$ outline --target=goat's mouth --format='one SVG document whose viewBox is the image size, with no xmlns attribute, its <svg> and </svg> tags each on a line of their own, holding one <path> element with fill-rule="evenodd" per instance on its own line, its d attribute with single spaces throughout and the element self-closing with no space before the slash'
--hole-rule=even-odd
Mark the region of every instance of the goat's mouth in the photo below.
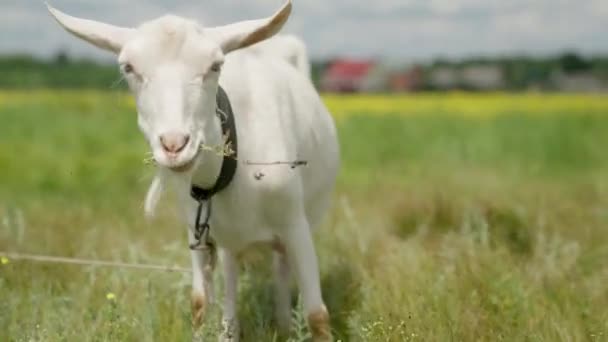
<svg viewBox="0 0 608 342">
<path fill-rule="evenodd" d="M 191 158 L 179 158 L 176 156 L 167 156 L 163 163 L 158 163 L 162 166 L 174 172 L 179 173 L 184 173 L 192 170 L 196 164 L 198 154 L 196 154 Z"/>
<path fill-rule="evenodd" d="M 191 171 L 196 165 L 199 154 L 199 151 L 189 148 L 188 150 L 177 152 L 177 153 L 158 150 L 155 150 L 154 157 L 157 165 L 163 168 L 167 169 L 176 173 L 185 173 Z"/>
<path fill-rule="evenodd" d="M 178 165 L 174 166 L 170 166 L 168 167 L 171 171 L 179 173 L 182 173 L 190 171 L 193 167 L 195 163 L 195 158 L 194 158 L 189 161 L 185 163 Z"/>
</svg>

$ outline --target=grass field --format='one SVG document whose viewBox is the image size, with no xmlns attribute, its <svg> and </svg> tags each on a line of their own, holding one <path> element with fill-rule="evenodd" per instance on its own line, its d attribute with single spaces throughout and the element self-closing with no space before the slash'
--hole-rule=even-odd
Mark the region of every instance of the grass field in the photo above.
<svg viewBox="0 0 608 342">
<path fill-rule="evenodd" d="M 608 341 L 608 98 L 597 96 L 554 95 L 452 94 L 445 95 L 325 97 L 337 119 L 342 149 L 343 165 L 333 209 L 316 238 L 321 265 L 324 295 L 330 310 L 335 336 L 343 341 Z M 42 92 L 0 92 L 0 250 L 189 266 L 185 228 L 174 225 L 171 209 L 150 224 L 143 219 L 142 200 L 153 171 L 143 163 L 146 146 L 137 128 L 132 102 L 122 93 Z M 190 277 L 185 274 L 38 264 L 5 259 L 0 265 L 0 341 L 183 341 L 191 339 L 189 303 Z M 244 341 L 278 341 L 273 323 L 271 284 L 267 282 L 270 271 L 264 255 L 243 265 L 239 305 Z M 291 341 L 307 340 L 303 316 L 294 310 Z M 215 337 L 220 308 L 213 307 L 205 335 Z"/>
</svg>

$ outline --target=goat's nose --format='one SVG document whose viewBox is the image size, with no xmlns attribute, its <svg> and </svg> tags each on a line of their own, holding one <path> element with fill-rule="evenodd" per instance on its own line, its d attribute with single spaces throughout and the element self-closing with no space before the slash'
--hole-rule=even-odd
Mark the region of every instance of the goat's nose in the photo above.
<svg viewBox="0 0 608 342">
<path fill-rule="evenodd" d="M 182 151 L 187 145 L 190 139 L 190 136 L 186 134 L 183 134 L 172 132 L 160 135 L 160 141 L 163 148 L 166 152 L 171 153 L 178 153 Z"/>
</svg>

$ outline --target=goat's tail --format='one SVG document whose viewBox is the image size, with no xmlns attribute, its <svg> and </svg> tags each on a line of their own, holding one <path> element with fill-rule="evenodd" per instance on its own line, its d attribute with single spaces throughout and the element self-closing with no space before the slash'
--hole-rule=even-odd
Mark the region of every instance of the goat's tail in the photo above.
<svg viewBox="0 0 608 342">
<path fill-rule="evenodd" d="M 163 180 L 159 170 L 157 172 L 149 188 L 145 199 L 144 206 L 144 210 L 146 218 L 150 219 L 154 218 L 157 206 L 161 197 L 163 190 Z"/>
<path fill-rule="evenodd" d="M 307 48 L 305 44 L 302 40 L 295 36 L 286 36 L 285 39 L 290 39 L 289 43 L 291 46 L 291 53 L 287 58 L 287 62 L 291 64 L 298 70 L 307 77 L 310 77 L 311 69 L 311 65 L 309 60 Z"/>
<path fill-rule="evenodd" d="M 305 43 L 299 37 L 292 35 L 278 35 L 268 40 L 260 43 L 248 48 L 248 50 L 257 53 L 265 54 L 282 59 L 291 65 L 307 77 L 310 77 L 311 67 L 307 49 Z"/>
</svg>

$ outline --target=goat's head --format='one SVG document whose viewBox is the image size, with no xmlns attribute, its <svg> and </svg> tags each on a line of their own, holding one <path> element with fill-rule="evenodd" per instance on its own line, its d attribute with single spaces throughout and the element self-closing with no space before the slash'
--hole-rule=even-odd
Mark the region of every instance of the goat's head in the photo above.
<svg viewBox="0 0 608 342">
<path fill-rule="evenodd" d="M 291 0 L 289 0 L 280 10 L 269 18 L 249 21 L 218 27 L 204 28 L 192 21 L 173 16 L 167 16 L 145 23 L 138 28 L 125 28 L 73 17 L 63 13 L 49 6 L 49 10 L 56 20 L 70 33 L 98 47 L 115 53 L 122 72 L 136 98 L 138 113 L 138 124 L 150 145 L 157 164 L 176 171 L 187 170 L 193 163 L 198 153 L 200 145 L 205 142 L 204 127 L 210 123 L 215 113 L 215 99 L 218 87 L 218 80 L 224 57 L 229 52 L 249 46 L 266 39 L 278 32 L 287 20 L 291 11 Z"/>
</svg>

